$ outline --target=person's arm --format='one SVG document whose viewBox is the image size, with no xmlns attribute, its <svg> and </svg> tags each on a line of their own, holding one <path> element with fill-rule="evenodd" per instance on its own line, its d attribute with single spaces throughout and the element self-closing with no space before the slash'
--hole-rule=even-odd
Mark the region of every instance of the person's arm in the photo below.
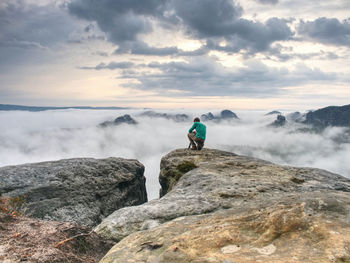
<svg viewBox="0 0 350 263">
<path fill-rule="evenodd" d="M 190 133 L 195 129 L 197 125 L 196 124 L 198 123 L 194 123 L 190 129 L 189 128 L 189 133 Z"/>
</svg>

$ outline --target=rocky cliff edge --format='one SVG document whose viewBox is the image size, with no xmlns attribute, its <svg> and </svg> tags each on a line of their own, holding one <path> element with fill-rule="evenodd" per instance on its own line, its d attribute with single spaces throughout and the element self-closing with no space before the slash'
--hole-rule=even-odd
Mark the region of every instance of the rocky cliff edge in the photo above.
<svg viewBox="0 0 350 263">
<path fill-rule="evenodd" d="M 168 154 L 161 161 L 160 181 L 162 185 L 162 198 L 138 206 L 122 208 L 109 216 L 95 229 L 98 234 L 119 241 L 100 262 L 114 262 L 211 262 L 225 263 L 252 262 L 350 262 L 350 181 L 344 177 L 319 169 L 289 167 L 231 153 L 209 149 L 194 151 L 179 149 Z"/>
</svg>

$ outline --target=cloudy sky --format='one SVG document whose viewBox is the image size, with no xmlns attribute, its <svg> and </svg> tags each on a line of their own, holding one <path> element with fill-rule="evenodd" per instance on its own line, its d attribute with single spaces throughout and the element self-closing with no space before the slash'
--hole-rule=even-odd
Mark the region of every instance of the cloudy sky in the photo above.
<svg viewBox="0 0 350 263">
<path fill-rule="evenodd" d="M 334 105 L 348 104 L 350 96 L 350 0 L 180 0 L 0 0 L 0 103 L 12 104 L 68 106 L 76 105 L 169 108 L 218 108 L 245 109 L 306 109 Z"/>
</svg>

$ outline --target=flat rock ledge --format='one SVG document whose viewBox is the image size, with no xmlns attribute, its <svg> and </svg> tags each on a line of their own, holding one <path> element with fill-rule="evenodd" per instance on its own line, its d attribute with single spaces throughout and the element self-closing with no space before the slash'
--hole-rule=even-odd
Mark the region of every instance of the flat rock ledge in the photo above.
<svg viewBox="0 0 350 263">
<path fill-rule="evenodd" d="M 45 162 L 12 166 L 8 166 L 0 168 L 0 195 L 4 198 L 8 197 L 12 198 L 16 197 L 17 202 L 22 204 L 19 210 L 28 216 L 46 220 L 50 220 L 72 222 L 82 225 L 89 226 L 96 226 L 104 218 L 116 210 L 123 207 L 137 205 L 147 202 L 147 197 L 145 185 L 144 166 L 136 160 L 130 160 L 119 158 L 93 159 L 94 158 L 76 158 L 56 161 Z"/>
<path fill-rule="evenodd" d="M 120 242 L 115 245 L 100 262 L 104 263 L 129 262 L 216 262 L 220 263 L 259 262 L 350 262 L 350 180 L 338 175 L 318 169 L 282 166 L 261 160 L 216 150 L 208 149 L 197 151 L 180 149 L 167 154 L 161 161 L 160 182 L 167 187 L 162 198 L 134 207 L 128 207 L 118 210 L 105 219 L 95 230 L 99 234 Z"/>
</svg>

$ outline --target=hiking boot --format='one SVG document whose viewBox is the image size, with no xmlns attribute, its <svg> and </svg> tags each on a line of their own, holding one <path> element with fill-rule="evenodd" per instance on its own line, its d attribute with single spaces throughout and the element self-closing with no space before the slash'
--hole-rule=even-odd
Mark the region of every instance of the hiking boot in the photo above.
<svg viewBox="0 0 350 263">
<path fill-rule="evenodd" d="M 191 150 L 197 150 L 197 147 L 191 147 Z"/>
</svg>

